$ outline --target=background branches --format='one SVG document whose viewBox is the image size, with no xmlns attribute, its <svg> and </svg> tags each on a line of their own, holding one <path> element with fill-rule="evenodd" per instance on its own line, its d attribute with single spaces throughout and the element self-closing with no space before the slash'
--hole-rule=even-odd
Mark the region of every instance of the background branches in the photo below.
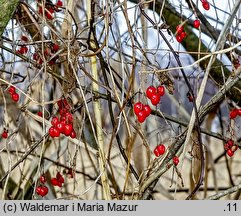
<svg viewBox="0 0 241 216">
<path fill-rule="evenodd" d="M 241 122 L 240 43 L 239 9 L 241 1 L 225 1 L 220 4 L 213 1 L 204 1 L 209 7 L 198 0 L 110 1 L 77 1 L 45 0 L 29 1 L 4 2 L 0 7 L 5 14 L 0 13 L 1 36 L 0 55 L 0 134 L 0 193 L 2 199 L 175 199 L 240 199 L 240 126 Z M 194 25 L 194 20 L 200 23 L 200 27 Z"/>
</svg>

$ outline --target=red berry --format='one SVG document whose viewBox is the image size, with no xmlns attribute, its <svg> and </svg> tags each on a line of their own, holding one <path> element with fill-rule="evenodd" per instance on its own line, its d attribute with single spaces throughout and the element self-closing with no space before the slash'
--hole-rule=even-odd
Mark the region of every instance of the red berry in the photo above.
<svg viewBox="0 0 241 216">
<path fill-rule="evenodd" d="M 19 94 L 17 93 L 13 93 L 11 96 L 13 101 L 18 102 L 19 98 Z"/>
<path fill-rule="evenodd" d="M 206 1 L 205 0 L 202 4 L 202 5 L 205 10 L 209 10 L 210 8 L 210 4 Z"/>
<path fill-rule="evenodd" d="M 38 110 L 37 115 L 41 117 L 43 116 L 43 113 L 40 111 L 39 112 Z"/>
<path fill-rule="evenodd" d="M 184 30 L 180 35 L 182 39 L 183 40 L 187 35 L 187 34 Z"/>
<path fill-rule="evenodd" d="M 59 0 L 58 0 L 56 4 L 58 7 L 62 7 L 63 6 L 63 2 Z"/>
<path fill-rule="evenodd" d="M 52 14 L 53 14 L 55 10 L 54 11 L 54 7 L 50 6 L 48 8 L 47 6 L 47 11 L 48 11 Z"/>
<path fill-rule="evenodd" d="M 59 49 L 59 45 L 58 44 L 54 44 L 52 48 L 53 53 L 54 52 L 57 52 Z"/>
<path fill-rule="evenodd" d="M 28 52 L 28 48 L 26 46 L 22 46 L 19 50 L 20 54 L 26 54 Z"/>
<path fill-rule="evenodd" d="M 193 102 L 194 98 L 193 97 L 190 93 L 189 91 L 187 94 L 186 94 L 189 101 L 189 102 Z"/>
<path fill-rule="evenodd" d="M 69 111 L 65 108 L 61 108 L 59 111 L 60 115 L 63 116 L 67 113 L 65 112 L 67 112 Z"/>
<path fill-rule="evenodd" d="M 45 10 L 45 14 L 48 20 L 49 18 L 49 20 L 53 19 L 53 15 L 52 15 L 54 12 L 54 8 L 53 10 L 50 6 L 50 8 L 48 8 Z"/>
<path fill-rule="evenodd" d="M 8 137 L 8 133 L 5 129 L 2 134 L 2 138 L 6 139 Z"/>
<path fill-rule="evenodd" d="M 54 128 L 54 131 L 55 137 L 59 137 L 60 135 L 60 131 L 56 128 Z"/>
<path fill-rule="evenodd" d="M 160 95 L 159 94 L 155 94 L 154 95 L 153 94 L 151 98 L 151 102 L 153 105 L 157 105 L 160 101 Z"/>
<path fill-rule="evenodd" d="M 235 142 L 231 139 L 229 139 L 224 145 L 224 149 L 227 151 L 233 147 L 234 143 Z"/>
<path fill-rule="evenodd" d="M 182 39 L 181 35 L 176 35 L 176 39 L 180 44 L 183 40 L 183 37 Z"/>
<path fill-rule="evenodd" d="M 137 116 L 137 112 L 138 114 L 143 108 L 143 104 L 140 102 L 138 102 L 134 104 L 134 109 L 133 107 L 134 110 L 134 112 Z"/>
<path fill-rule="evenodd" d="M 56 186 L 62 187 L 62 184 L 64 184 L 59 181 L 58 182 L 58 185 Z"/>
<path fill-rule="evenodd" d="M 226 151 L 230 148 L 229 147 L 228 143 L 226 143 L 224 144 L 224 148 Z"/>
<path fill-rule="evenodd" d="M 21 38 L 22 41 L 27 42 L 28 42 L 28 38 L 26 36 L 22 35 Z"/>
<path fill-rule="evenodd" d="M 66 124 L 64 127 L 64 134 L 67 136 L 69 136 L 71 133 L 73 129 L 73 125 L 71 124 Z"/>
<path fill-rule="evenodd" d="M 60 173 L 58 172 L 56 176 L 56 178 L 52 178 L 51 180 L 51 184 L 54 186 L 57 186 L 62 187 L 63 182 L 64 184 L 64 179 Z"/>
<path fill-rule="evenodd" d="M 149 105 L 144 105 L 143 108 L 143 110 L 147 118 L 151 113 L 151 109 Z"/>
<path fill-rule="evenodd" d="M 68 123 L 72 123 L 73 121 L 73 116 L 70 112 L 66 112 L 65 114 L 66 120 Z"/>
<path fill-rule="evenodd" d="M 236 69 L 237 69 L 241 66 L 240 65 L 239 59 L 235 59 L 233 62 L 233 64 L 235 68 Z"/>
<path fill-rule="evenodd" d="M 146 94 L 147 98 L 151 99 L 151 98 L 155 93 L 156 95 L 156 91 L 157 91 L 155 87 L 153 86 L 149 86 L 146 90 Z"/>
<path fill-rule="evenodd" d="M 8 90 L 8 91 L 11 95 L 15 93 L 16 93 L 16 89 L 15 86 L 10 86 Z"/>
<path fill-rule="evenodd" d="M 53 126 L 49 128 L 49 134 L 51 137 L 55 137 L 54 127 Z"/>
<path fill-rule="evenodd" d="M 49 191 L 48 187 L 47 187 L 44 185 L 40 186 L 39 185 L 36 189 L 36 193 L 41 196 L 44 197 L 46 194 L 47 196 L 48 191 Z"/>
<path fill-rule="evenodd" d="M 59 180 L 56 178 L 52 178 L 51 180 L 51 184 L 54 186 L 59 186 Z"/>
<path fill-rule="evenodd" d="M 39 58 L 39 57 L 38 53 L 34 53 L 33 56 L 33 60 L 37 61 Z"/>
<path fill-rule="evenodd" d="M 230 119 L 232 119 L 236 118 L 238 114 L 238 110 L 236 109 L 234 109 L 230 111 Z"/>
<path fill-rule="evenodd" d="M 60 133 L 64 133 L 64 125 L 60 122 L 58 122 L 56 126 L 56 127 L 59 131 Z"/>
<path fill-rule="evenodd" d="M 38 186 L 37 188 L 36 186 L 36 192 L 39 196 L 41 194 L 41 190 L 42 186 Z"/>
<path fill-rule="evenodd" d="M 43 61 L 40 57 L 39 60 L 37 62 L 40 66 L 43 62 Z"/>
<path fill-rule="evenodd" d="M 237 109 L 237 115 L 240 116 L 241 116 L 241 109 Z"/>
<path fill-rule="evenodd" d="M 23 54 L 22 50 L 20 49 L 15 51 L 17 52 L 15 53 L 19 54 Z"/>
<path fill-rule="evenodd" d="M 66 123 L 66 116 L 64 115 L 60 117 L 60 121 L 65 121 L 65 125 Z"/>
<path fill-rule="evenodd" d="M 47 180 L 45 176 L 43 175 L 41 175 L 39 179 L 39 181 L 43 184 L 45 184 Z"/>
<path fill-rule="evenodd" d="M 52 14 L 48 12 L 46 14 L 47 19 L 52 20 L 53 18 Z"/>
<path fill-rule="evenodd" d="M 230 138 L 227 142 L 229 148 L 230 148 L 234 145 L 234 141 L 231 139 Z"/>
<path fill-rule="evenodd" d="M 70 135 L 70 137 L 74 139 L 75 137 L 76 139 L 76 132 L 73 130 Z"/>
<path fill-rule="evenodd" d="M 64 120 L 64 118 L 60 120 L 62 121 L 60 122 L 63 126 L 63 128 L 66 124 L 66 120 Z M 67 118 L 65 118 L 65 119 L 66 119 Z"/>
<path fill-rule="evenodd" d="M 48 187 L 46 186 L 42 186 L 42 196 L 44 196 L 48 194 Z"/>
<path fill-rule="evenodd" d="M 54 127 L 55 126 L 59 123 L 59 121 L 58 117 L 53 117 L 51 123 Z"/>
<path fill-rule="evenodd" d="M 59 137 L 60 135 L 60 131 L 56 128 L 52 126 L 53 127 L 50 127 L 49 131 L 49 135 L 54 138 L 55 137 Z"/>
<path fill-rule="evenodd" d="M 196 19 L 197 20 L 194 20 L 193 24 L 194 28 L 197 28 L 197 30 L 200 26 L 200 20 Z"/>
<path fill-rule="evenodd" d="M 176 30 L 177 34 L 181 34 L 184 30 L 184 27 L 180 25 L 179 24 L 176 28 Z"/>
<path fill-rule="evenodd" d="M 39 14 L 43 14 L 43 8 L 41 7 L 39 7 L 39 11 L 38 9 Z"/>
<path fill-rule="evenodd" d="M 53 59 L 49 61 L 48 64 L 50 65 L 54 65 L 55 63 L 55 61 Z"/>
<path fill-rule="evenodd" d="M 173 157 L 173 162 L 175 166 L 177 166 L 179 162 L 179 158 L 176 156 Z"/>
<path fill-rule="evenodd" d="M 67 109 L 70 109 L 70 105 L 68 104 L 67 99 L 60 99 L 57 103 L 59 107 L 59 109 L 62 109 L 63 107 Z"/>
<path fill-rule="evenodd" d="M 153 151 L 157 158 L 158 157 L 160 156 L 159 152 L 157 148 L 155 148 L 154 151 Z"/>
<path fill-rule="evenodd" d="M 158 158 L 161 154 L 162 156 L 165 152 L 165 146 L 162 144 L 160 144 L 157 146 L 156 147 L 154 150 L 154 153 Z"/>
<path fill-rule="evenodd" d="M 62 175 L 61 175 L 59 171 L 56 175 L 57 180 L 61 183 L 64 183 L 64 179 Z"/>
<path fill-rule="evenodd" d="M 36 193 L 41 196 L 44 197 L 46 194 L 47 196 L 48 191 L 48 187 L 44 186 L 40 186 L 36 187 Z"/>
<path fill-rule="evenodd" d="M 70 169 L 68 169 L 67 173 L 66 173 L 69 178 L 73 178 L 74 177 L 73 170 L 71 167 Z"/>
<path fill-rule="evenodd" d="M 161 96 L 163 96 L 165 94 L 165 90 L 164 86 L 158 86 L 157 89 L 157 93 Z"/>
<path fill-rule="evenodd" d="M 142 123 L 144 122 L 146 118 L 146 114 L 144 110 L 142 110 L 137 113 L 137 117 L 139 122 Z"/>
<path fill-rule="evenodd" d="M 231 149 L 228 149 L 227 152 L 228 156 L 231 157 L 235 154 L 234 153 Z"/>
<path fill-rule="evenodd" d="M 57 104 L 60 110 L 63 106 L 62 103 L 62 99 L 58 100 Z"/>
</svg>

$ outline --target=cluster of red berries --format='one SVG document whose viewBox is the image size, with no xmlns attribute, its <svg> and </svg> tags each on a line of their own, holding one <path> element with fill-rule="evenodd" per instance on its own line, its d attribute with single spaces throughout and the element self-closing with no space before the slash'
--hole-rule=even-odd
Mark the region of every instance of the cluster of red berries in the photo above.
<svg viewBox="0 0 241 216">
<path fill-rule="evenodd" d="M 210 9 L 210 5 L 208 1 L 206 0 L 201 0 L 203 8 L 206 10 L 209 10 Z"/>
<path fill-rule="evenodd" d="M 164 144 L 160 144 L 156 146 L 153 152 L 154 152 L 155 156 L 158 157 L 164 154 L 166 150 L 166 148 Z M 175 156 L 171 159 L 173 160 L 173 163 L 176 167 L 179 163 L 179 158 L 176 156 Z"/>
<path fill-rule="evenodd" d="M 238 147 L 237 145 L 234 145 L 234 141 L 231 139 L 230 139 L 225 143 L 224 148 L 225 149 L 228 156 L 232 157 L 233 156 L 235 151 L 239 148 Z"/>
<path fill-rule="evenodd" d="M 179 158 L 176 156 L 174 156 L 172 160 L 173 160 L 173 163 L 176 167 L 179 163 Z"/>
<path fill-rule="evenodd" d="M 39 179 L 40 185 L 36 187 L 36 193 L 41 196 L 43 197 L 48 194 L 48 187 L 45 185 L 47 181 L 46 177 L 43 175 L 41 175 Z M 62 187 L 65 181 L 64 178 L 60 172 L 57 172 L 56 177 L 51 178 L 51 184 L 54 186 Z M 66 173 L 66 175 L 67 175 L 71 178 L 73 178 L 73 171 L 70 167 Z"/>
<path fill-rule="evenodd" d="M 28 46 L 27 48 L 26 43 L 28 42 L 28 38 L 26 36 L 22 35 L 21 38 L 22 43 L 23 43 L 21 47 L 16 51 L 17 53 L 22 55 L 27 54 L 28 50 Z"/>
<path fill-rule="evenodd" d="M 63 6 L 63 2 L 60 0 L 58 0 L 56 4 L 54 6 L 51 1 L 48 1 L 47 5 L 46 3 L 44 10 L 42 7 L 41 0 L 39 0 L 40 4 L 38 6 L 38 10 L 39 14 L 43 15 L 41 14 L 43 14 L 43 9 L 44 11 L 44 13 L 47 19 L 52 20 L 54 18 L 54 14 L 55 10 L 57 12 L 59 11 L 59 7 L 62 7 Z"/>
<path fill-rule="evenodd" d="M 234 109 L 230 111 L 230 119 L 233 119 L 237 117 L 237 116 L 241 116 L 241 109 L 234 108 Z"/>
<path fill-rule="evenodd" d="M 200 21 L 201 20 L 197 19 L 195 20 L 194 20 L 193 24 L 194 28 L 197 28 L 197 30 L 200 26 Z"/>
<path fill-rule="evenodd" d="M 60 56 L 54 54 L 59 50 L 59 46 L 56 42 L 55 44 L 52 44 L 51 47 L 46 47 L 44 51 L 44 55 L 45 59 L 49 60 L 48 61 L 49 66 L 50 65 L 54 65 L 56 62 L 56 61 L 59 57 Z M 41 55 L 39 55 L 36 51 L 33 55 L 33 61 L 34 59 L 37 63 L 37 64 L 41 65 L 43 63 L 43 59 L 42 59 Z"/>
<path fill-rule="evenodd" d="M 41 196 L 43 197 L 48 194 L 48 188 L 49 187 L 45 186 L 45 184 L 47 181 L 46 177 L 43 175 L 41 175 L 39 179 L 39 182 L 42 184 L 36 187 L 36 193 Z"/>
<path fill-rule="evenodd" d="M 48 194 L 48 187 L 44 185 L 47 181 L 46 177 L 43 175 L 41 175 L 39 179 L 39 182 L 42 184 L 37 187 L 36 188 L 36 193 L 41 196 L 43 197 Z M 64 179 L 62 175 L 61 175 L 59 171 L 56 175 L 56 178 L 52 178 L 51 180 L 51 184 L 54 186 L 57 186 L 62 187 L 63 182 L 64 184 Z"/>
<path fill-rule="evenodd" d="M 154 150 L 155 151 L 153 151 L 156 156 L 157 157 L 158 157 L 164 154 L 166 149 L 164 144 L 160 144 L 156 146 Z"/>
<path fill-rule="evenodd" d="M 62 187 L 62 184 L 65 182 L 63 176 L 59 173 L 61 172 L 57 172 L 56 177 L 51 179 L 51 183 L 53 186 L 57 186 Z"/>
<path fill-rule="evenodd" d="M 58 101 L 58 102 L 60 117 L 59 119 L 57 116 L 53 117 L 51 122 L 52 126 L 49 129 L 49 135 L 54 138 L 55 137 L 59 137 L 61 133 L 72 138 L 76 138 L 76 133 L 73 127 L 73 115 L 69 112 L 70 108 L 70 106 L 65 98 Z"/>
<path fill-rule="evenodd" d="M 161 97 L 165 94 L 165 90 L 164 86 L 159 86 L 156 88 L 153 86 L 149 86 L 146 90 L 146 95 L 149 100 L 150 98 L 151 103 L 156 106 L 160 101 Z M 151 114 L 151 109 L 149 105 L 147 104 L 143 104 L 140 102 L 136 102 L 134 105 L 134 112 L 136 115 L 140 123 L 144 122 L 147 117 Z"/>
<path fill-rule="evenodd" d="M 148 99 L 150 99 L 152 104 L 156 106 L 160 101 L 161 97 L 165 94 L 165 90 L 164 86 L 159 86 L 156 88 L 153 86 L 149 86 L 146 90 L 146 95 Z"/>
<path fill-rule="evenodd" d="M 142 123 L 144 122 L 147 117 L 151 114 L 151 109 L 149 105 L 147 104 L 145 105 L 140 102 L 138 102 L 134 104 L 134 113 L 135 113 L 137 117 L 139 122 Z"/>
<path fill-rule="evenodd" d="M 185 31 L 184 32 L 184 27 L 182 25 L 178 25 L 176 28 L 176 34 L 177 32 L 176 37 L 176 39 L 180 44 L 183 40 L 187 35 Z"/>
<path fill-rule="evenodd" d="M 5 139 L 8 137 L 8 132 L 5 128 L 1 136 L 4 140 Z"/>
<path fill-rule="evenodd" d="M 8 92 L 11 96 L 11 97 L 14 102 L 18 102 L 20 97 L 18 93 L 16 93 L 16 88 L 14 86 L 10 86 L 8 90 Z"/>
</svg>

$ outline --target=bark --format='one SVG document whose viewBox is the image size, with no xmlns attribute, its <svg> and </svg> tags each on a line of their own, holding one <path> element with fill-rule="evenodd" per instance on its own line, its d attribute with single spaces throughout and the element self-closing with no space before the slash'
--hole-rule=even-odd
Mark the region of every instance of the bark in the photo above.
<svg viewBox="0 0 241 216">
<path fill-rule="evenodd" d="M 2 36 L 3 33 L 9 21 L 12 17 L 19 3 L 19 0 L 10 0 L 12 1 L 6 0 L 0 0 L 0 9 L 1 13 L 0 14 L 0 35 Z"/>
</svg>

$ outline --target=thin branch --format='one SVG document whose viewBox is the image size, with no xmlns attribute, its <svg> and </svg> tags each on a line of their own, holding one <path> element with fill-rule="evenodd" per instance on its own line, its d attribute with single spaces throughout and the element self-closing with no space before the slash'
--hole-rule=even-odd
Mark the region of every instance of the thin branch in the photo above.
<svg viewBox="0 0 241 216">
<path fill-rule="evenodd" d="M 205 200 L 217 200 L 227 195 L 229 195 L 235 192 L 236 192 L 241 189 L 241 184 L 239 184 L 237 185 L 232 187 L 228 189 L 217 193 L 204 199 Z"/>
</svg>

